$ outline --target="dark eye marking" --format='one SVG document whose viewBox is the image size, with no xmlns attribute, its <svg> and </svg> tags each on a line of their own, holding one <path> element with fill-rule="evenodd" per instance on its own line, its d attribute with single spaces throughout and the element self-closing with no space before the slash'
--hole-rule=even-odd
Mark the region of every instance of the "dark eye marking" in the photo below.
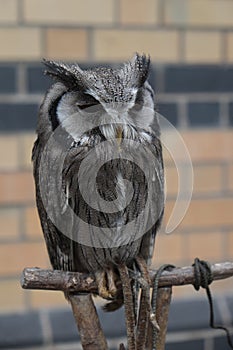
<svg viewBox="0 0 233 350">
<path fill-rule="evenodd" d="M 52 130 L 55 130 L 59 125 L 59 121 L 57 115 L 57 108 L 59 103 L 61 99 L 65 93 L 65 92 L 62 94 L 53 101 L 49 109 L 49 116 L 52 126 Z"/>
<path fill-rule="evenodd" d="M 99 104 L 99 101 L 97 100 L 92 96 L 85 93 L 79 93 L 78 98 L 76 104 L 79 108 L 79 109 L 83 110 L 88 108 Z"/>
<path fill-rule="evenodd" d="M 94 102 L 85 104 L 80 104 L 82 105 L 77 104 L 77 105 L 79 108 L 79 109 L 83 110 L 88 108 L 99 104 L 99 102 L 98 101 Z"/>
</svg>

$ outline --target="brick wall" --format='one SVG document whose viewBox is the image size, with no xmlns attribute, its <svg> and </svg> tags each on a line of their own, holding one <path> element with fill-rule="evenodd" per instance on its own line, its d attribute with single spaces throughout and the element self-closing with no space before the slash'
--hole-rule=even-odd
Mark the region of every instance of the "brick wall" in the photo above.
<svg viewBox="0 0 233 350">
<path fill-rule="evenodd" d="M 40 60 L 42 56 L 51 57 L 58 59 L 77 59 L 81 61 L 103 61 L 127 59 L 134 51 L 149 52 L 153 60 L 163 63 L 167 62 L 204 63 L 230 63 L 233 59 L 233 21 L 232 17 L 233 9 L 233 4 L 231 0 L 146 0 L 142 2 L 138 0 L 99 0 L 95 1 L 69 0 L 65 1 L 61 0 L 1 0 L 0 29 L 1 60 L 11 61 L 20 60 Z"/>
<path fill-rule="evenodd" d="M 0 211 L 0 311 L 25 310 L 50 306 L 66 306 L 62 293 L 50 292 L 22 291 L 19 284 L 20 271 L 26 266 L 49 267 L 47 255 L 36 211 L 30 157 L 32 145 L 34 141 L 37 109 L 43 95 L 50 83 L 42 74 L 41 57 L 68 60 L 78 60 L 83 68 L 101 62 L 113 63 L 128 58 L 136 51 L 150 53 L 153 65 L 150 80 L 157 94 L 158 110 L 172 122 L 182 135 L 192 158 L 194 170 L 194 188 L 192 202 L 182 223 L 171 235 L 165 235 L 162 229 L 157 240 L 154 262 L 157 265 L 167 262 L 180 265 L 190 264 L 196 256 L 213 261 L 232 260 L 233 252 L 233 93 L 233 2 L 228 0 L 113 0 L 83 1 L 79 0 L 0 0 Z M 167 186 L 166 222 L 174 204 L 177 185 L 177 173 L 173 162 L 165 151 Z M 213 285 L 213 291 L 228 294 L 232 289 L 232 280 L 218 282 Z M 194 295 L 191 287 L 174 288 L 174 293 L 177 297 Z"/>
</svg>

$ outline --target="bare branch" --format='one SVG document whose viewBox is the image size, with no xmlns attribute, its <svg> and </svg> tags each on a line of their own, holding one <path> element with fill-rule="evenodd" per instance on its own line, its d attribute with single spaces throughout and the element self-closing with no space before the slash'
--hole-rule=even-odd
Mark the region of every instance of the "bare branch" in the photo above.
<svg viewBox="0 0 233 350">
<path fill-rule="evenodd" d="M 98 293 L 97 286 L 94 278 L 92 275 L 75 272 L 69 272 L 54 270 L 47 270 L 36 268 L 25 268 L 21 277 L 21 285 L 23 289 L 58 290 L 69 292 L 74 291 L 81 293 Z M 163 287 L 185 285 L 194 283 L 194 278 L 193 267 L 189 266 L 188 267 L 176 268 L 171 271 L 164 271 L 159 281 L 159 287 Z M 214 280 L 226 279 L 233 276 L 233 262 L 225 262 L 223 263 L 218 263 L 211 266 L 213 274 Z M 150 270 L 150 276 L 152 280 L 156 271 Z"/>
<path fill-rule="evenodd" d="M 108 346 L 102 329 L 94 303 L 90 294 L 84 295 L 69 295 L 69 300 L 70 300 L 76 324 L 78 328 L 82 344 L 83 350 L 108 350 Z"/>
</svg>

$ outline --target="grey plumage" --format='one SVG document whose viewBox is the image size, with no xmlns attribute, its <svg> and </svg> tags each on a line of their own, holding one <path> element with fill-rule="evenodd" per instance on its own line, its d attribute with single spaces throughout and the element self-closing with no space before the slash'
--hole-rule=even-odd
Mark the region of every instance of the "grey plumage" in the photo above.
<svg viewBox="0 0 233 350">
<path fill-rule="evenodd" d="M 49 255 L 53 268 L 58 269 L 94 273 L 97 277 L 105 272 L 117 272 L 116 266 L 122 262 L 132 267 L 136 256 L 140 254 L 149 263 L 153 252 L 155 235 L 162 218 L 164 205 L 163 184 L 163 167 L 162 152 L 159 136 L 160 131 L 154 110 L 153 90 L 147 81 L 150 61 L 146 56 L 136 54 L 132 60 L 117 68 L 95 68 L 83 71 L 76 63 L 71 65 L 43 60 L 47 68 L 46 74 L 54 78 L 56 82 L 48 91 L 41 105 L 39 114 L 37 132 L 38 137 L 34 145 L 32 159 L 33 159 L 37 206 Z M 80 177 L 84 180 L 91 172 L 96 178 L 97 190 L 101 199 L 116 209 L 111 212 L 104 212 L 101 206 L 92 208 L 93 194 L 90 184 L 86 190 L 84 199 L 79 185 Z M 142 211 L 145 205 L 151 206 L 135 228 L 135 232 L 124 230 L 126 224 L 132 222 Z M 93 173 L 94 164 L 90 162 L 81 167 L 90 151 L 94 152 L 94 161 L 102 164 L 97 174 Z M 72 212 L 89 225 L 84 233 L 80 221 L 75 222 Z M 129 195 L 129 187 L 125 180 L 132 184 L 133 193 L 130 202 L 124 207 Z M 135 163 L 130 146 L 131 140 L 136 146 L 137 162 Z M 60 188 L 56 181 L 57 169 L 61 169 L 62 181 Z M 111 234 L 101 247 L 105 227 Z M 113 293 L 108 294 L 100 287 L 100 294 L 104 297 L 114 297 Z M 46 149 L 53 134 L 57 134 L 51 147 Z M 109 159 L 114 148 L 119 158 Z M 93 244 L 83 244 L 82 235 L 84 240 L 88 237 Z M 144 155 L 149 149 L 150 159 L 144 159 Z M 128 142 L 122 155 L 123 140 Z M 140 233 L 149 222 L 149 230 Z M 65 156 L 62 162 L 59 157 L 61 153 Z M 149 169 L 146 177 L 144 173 L 145 169 Z M 52 213 L 48 213 L 48 205 Z M 60 224 L 56 226 L 56 218 Z M 42 161 L 46 163 L 41 166 Z"/>
</svg>

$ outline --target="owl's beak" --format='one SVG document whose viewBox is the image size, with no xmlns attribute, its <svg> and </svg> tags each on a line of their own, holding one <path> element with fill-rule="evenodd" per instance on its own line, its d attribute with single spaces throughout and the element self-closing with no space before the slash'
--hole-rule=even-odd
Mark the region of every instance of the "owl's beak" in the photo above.
<svg viewBox="0 0 233 350">
<path fill-rule="evenodd" d="M 119 125 L 116 130 L 116 137 L 119 148 L 120 146 L 122 141 L 122 137 L 123 131 L 121 127 Z"/>
</svg>

